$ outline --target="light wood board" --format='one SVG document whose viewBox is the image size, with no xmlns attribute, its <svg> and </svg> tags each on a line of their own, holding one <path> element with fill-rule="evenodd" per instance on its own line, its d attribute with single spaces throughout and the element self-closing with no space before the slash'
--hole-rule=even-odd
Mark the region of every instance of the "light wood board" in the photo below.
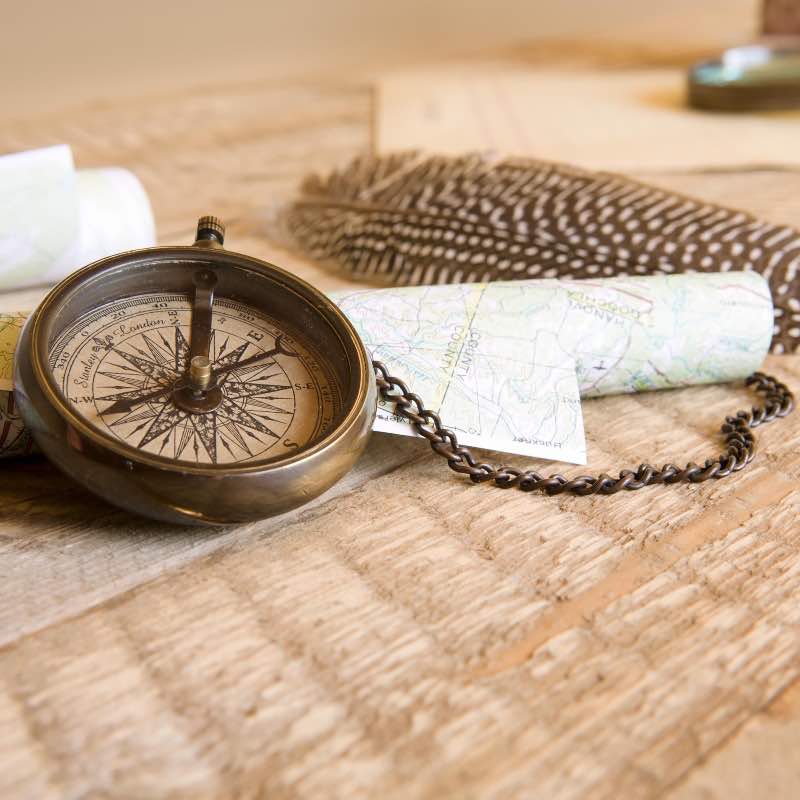
<svg viewBox="0 0 800 800">
<path fill-rule="evenodd" d="M 12 798 L 292 798 L 297 797 L 474 798 L 725 798 L 758 781 L 765 728 L 771 730 L 774 797 L 790 797 L 792 773 L 775 765 L 800 762 L 798 688 L 782 693 L 800 678 L 800 414 L 760 431 L 761 451 L 753 466 L 730 481 L 591 499 L 547 498 L 474 486 L 449 472 L 420 442 L 376 435 L 356 469 L 322 499 L 284 517 L 229 529 L 189 530 L 142 521 L 95 500 L 40 460 L 0 465 L 0 643 L 0 733 L 3 743 L 0 796 Z M 65 140 L 74 144 L 78 165 L 119 164 L 138 172 L 153 199 L 161 242 L 186 242 L 200 213 L 215 213 L 230 221 L 230 246 L 290 266 L 325 289 L 348 285 L 344 280 L 281 250 L 262 235 L 269 205 L 310 169 L 327 168 L 370 146 L 371 92 L 362 87 L 251 84 L 214 92 L 162 96 L 32 120 L 0 131 L 0 148 L 16 149 Z M 752 400 L 741 387 L 717 386 L 675 392 L 597 400 L 585 404 L 590 466 L 596 470 L 714 454 L 722 417 Z M 800 179 L 795 172 L 757 171 L 737 173 L 644 173 L 640 176 L 798 225 Z M 769 358 L 767 368 L 800 386 L 800 357 Z"/>
<path fill-rule="evenodd" d="M 377 85 L 380 105 L 376 135 L 380 148 L 390 150 L 421 149 L 441 153 L 484 152 L 567 162 L 591 169 L 626 171 L 654 168 L 679 169 L 738 166 L 744 164 L 799 165 L 800 111 L 731 114 L 703 112 L 687 107 L 687 68 L 697 57 L 677 58 L 677 65 L 630 65 L 625 69 L 593 66 L 513 63 L 503 60 L 493 63 L 461 62 L 387 74 Z M 597 52 L 595 48 L 586 48 L 588 55 Z"/>
</svg>

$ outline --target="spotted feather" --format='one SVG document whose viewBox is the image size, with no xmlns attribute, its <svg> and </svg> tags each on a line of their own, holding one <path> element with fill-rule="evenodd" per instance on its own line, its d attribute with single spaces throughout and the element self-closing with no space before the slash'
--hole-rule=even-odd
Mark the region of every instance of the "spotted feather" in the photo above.
<svg viewBox="0 0 800 800">
<path fill-rule="evenodd" d="M 579 278 L 697 271 L 756 270 L 765 276 L 771 286 L 775 308 L 774 353 L 800 352 L 800 231 L 761 221 L 745 213 L 669 192 L 614 174 L 590 172 L 559 164 L 528 160 L 492 160 L 476 155 L 451 158 L 404 153 L 386 156 L 360 158 L 326 177 L 309 176 L 283 220 L 294 239 L 315 259 L 333 262 L 356 277 L 394 284 L 422 284 L 560 277 Z"/>
</svg>

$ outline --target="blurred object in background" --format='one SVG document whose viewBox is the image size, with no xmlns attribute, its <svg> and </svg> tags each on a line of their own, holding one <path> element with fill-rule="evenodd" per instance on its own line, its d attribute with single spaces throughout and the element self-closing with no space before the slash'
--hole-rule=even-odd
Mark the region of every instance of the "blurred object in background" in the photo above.
<svg viewBox="0 0 800 800">
<path fill-rule="evenodd" d="M 800 0 L 763 0 L 761 29 L 764 37 L 761 42 L 727 49 L 716 59 L 700 62 L 689 71 L 688 98 L 690 106 L 703 110 L 748 112 L 788 110 L 800 108 Z"/>
<path fill-rule="evenodd" d="M 800 40 L 772 45 L 755 44 L 731 48 L 723 52 L 720 58 L 696 64 L 690 71 L 688 97 L 690 105 L 701 110 L 742 112 L 779 111 L 800 108 Z"/>
</svg>

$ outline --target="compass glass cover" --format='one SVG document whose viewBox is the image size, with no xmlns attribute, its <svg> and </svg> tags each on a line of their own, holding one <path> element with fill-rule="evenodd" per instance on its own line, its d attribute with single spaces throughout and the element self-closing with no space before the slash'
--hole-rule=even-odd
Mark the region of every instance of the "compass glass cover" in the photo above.
<svg viewBox="0 0 800 800">
<path fill-rule="evenodd" d="M 194 465 L 239 465 L 285 458 L 314 443 L 333 426 L 341 410 L 341 392 L 333 375 L 311 340 L 253 307 L 221 296 L 214 299 L 208 353 L 217 400 L 212 410 L 194 414 L 176 402 L 176 393 L 189 371 L 192 306 L 190 295 L 160 293 L 131 296 L 103 304 L 76 318 L 50 341 L 50 365 L 55 381 L 75 413 L 100 432 L 149 455 Z"/>
</svg>

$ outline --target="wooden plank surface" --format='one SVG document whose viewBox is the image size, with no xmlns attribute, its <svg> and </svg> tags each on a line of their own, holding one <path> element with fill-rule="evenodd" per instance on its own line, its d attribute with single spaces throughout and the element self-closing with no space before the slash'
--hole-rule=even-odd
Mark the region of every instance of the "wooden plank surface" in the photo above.
<svg viewBox="0 0 800 800">
<path fill-rule="evenodd" d="M 377 435 L 348 479 L 310 506 L 263 523 L 197 532 L 143 521 L 97 501 L 39 460 L 0 465 L 0 559 L 4 602 L 0 606 L 0 722 L 4 751 L 0 796 L 18 798 L 149 797 L 554 797 L 729 797 L 745 754 L 764 741 L 759 729 L 800 706 L 795 689 L 765 712 L 800 676 L 800 415 L 760 430 L 761 452 L 751 468 L 730 481 L 592 499 L 539 497 L 475 486 L 454 476 L 418 442 Z M 151 193 L 162 242 L 188 241 L 197 215 L 215 212 L 231 221 L 229 241 L 236 248 L 292 267 L 325 289 L 348 285 L 342 279 L 283 251 L 263 236 L 269 209 L 308 169 L 324 169 L 370 146 L 371 91 L 355 86 L 249 84 L 35 119 L 0 131 L 2 150 L 70 140 L 80 165 L 119 164 L 135 170 Z M 716 451 L 721 418 L 752 400 L 741 387 L 714 386 L 677 392 L 593 400 L 584 405 L 591 467 L 600 470 L 656 459 L 701 458 Z M 752 170 L 740 172 L 648 173 L 640 177 L 800 225 L 800 179 L 794 171 Z M 768 369 L 800 386 L 800 357 L 769 358 Z M 800 741 L 793 727 L 775 738 L 789 764 L 800 761 Z M 1 300 L 6 305 L 34 299 L 36 292 Z M 775 796 L 790 786 L 787 772 Z"/>
<path fill-rule="evenodd" d="M 800 739 L 800 681 L 797 681 L 764 710 L 753 715 L 737 734 L 718 748 L 707 760 L 692 771 L 683 783 L 667 796 L 672 800 L 751 800 L 758 797 L 781 798 L 800 798 L 800 760 L 797 756 Z"/>
</svg>

